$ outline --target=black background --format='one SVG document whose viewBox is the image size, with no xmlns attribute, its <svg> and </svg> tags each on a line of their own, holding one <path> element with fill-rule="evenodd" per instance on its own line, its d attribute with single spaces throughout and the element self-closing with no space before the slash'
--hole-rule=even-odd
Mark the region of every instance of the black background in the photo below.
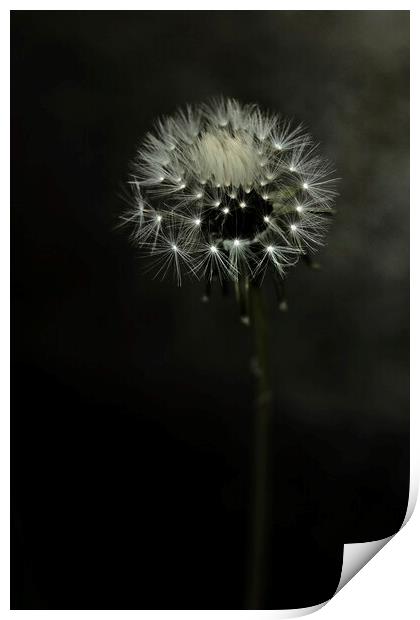
<svg viewBox="0 0 420 620">
<path fill-rule="evenodd" d="M 253 416 L 252 333 L 239 323 L 234 298 L 216 294 L 209 305 L 200 304 L 201 286 L 188 282 L 182 287 L 150 278 L 125 232 L 114 229 L 124 205 L 118 197 L 139 140 L 158 114 L 172 113 L 177 105 L 223 94 L 259 104 L 306 123 L 342 176 L 336 221 L 320 258 L 324 269 L 316 273 L 299 264 L 288 276 L 289 314 L 278 314 L 270 287 L 265 292 L 270 310 L 271 348 L 275 385 L 274 472 L 269 574 L 264 605 L 269 608 L 312 606 L 332 595 L 340 576 L 343 543 L 378 539 L 396 532 L 404 517 L 408 492 L 408 48 L 409 12 L 12 12 L 12 266 L 12 608 L 242 608 L 246 601 Z"/>
</svg>

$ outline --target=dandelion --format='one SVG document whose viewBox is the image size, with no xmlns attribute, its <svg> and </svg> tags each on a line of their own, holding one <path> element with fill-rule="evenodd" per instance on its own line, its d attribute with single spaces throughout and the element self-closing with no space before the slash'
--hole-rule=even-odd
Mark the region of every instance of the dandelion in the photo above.
<svg viewBox="0 0 420 620">
<path fill-rule="evenodd" d="M 253 525 L 253 542 L 250 566 L 250 608 L 257 608 L 261 604 L 267 543 L 267 498 L 269 494 L 269 447 L 272 394 L 267 350 L 269 342 L 261 283 L 269 276 L 274 283 L 279 311 L 288 309 L 284 291 L 284 279 L 289 267 L 296 264 L 301 257 L 314 268 L 310 255 L 324 244 L 333 211 L 336 181 L 331 164 L 319 154 L 317 145 L 301 126 L 263 111 L 254 104 L 241 105 L 237 100 L 220 98 L 194 107 L 188 106 L 171 117 L 158 121 L 153 132 L 148 133 L 139 148 L 132 166 L 132 208 L 122 221 L 134 223 L 133 240 L 148 256 L 156 275 L 164 277 L 172 270 L 179 285 L 185 273 L 206 281 L 203 300 L 208 302 L 213 280 L 219 280 L 224 289 L 228 280 L 233 280 L 243 325 L 254 325 L 256 361 L 254 365 L 257 384 L 255 438 Z"/>
<path fill-rule="evenodd" d="M 242 278 L 261 283 L 263 276 L 284 277 L 288 267 L 297 263 L 300 257 L 322 245 L 328 228 L 335 195 L 335 181 L 331 165 L 318 154 L 318 147 L 301 126 L 293 127 L 290 122 L 264 112 L 256 105 L 243 105 L 232 99 L 218 99 L 207 104 L 188 106 L 171 117 L 158 121 L 153 132 L 148 133 L 138 150 L 132 169 L 131 185 L 134 193 L 134 208 L 127 218 L 136 224 L 134 238 L 137 244 L 155 259 L 158 274 L 166 274 L 172 269 L 179 284 L 186 273 L 201 279 L 216 275 L 223 279 L 237 281 Z M 179 261 L 179 253 L 166 254 L 167 238 L 177 238 L 177 246 L 186 260 Z M 233 241 L 240 238 L 245 249 L 239 261 L 236 253 L 230 250 Z M 219 269 L 208 272 L 214 258 L 212 247 L 218 248 Z M 298 226 L 289 219 L 298 213 L 300 234 L 290 234 L 291 226 Z M 277 250 L 265 255 L 265 248 L 271 244 Z"/>
</svg>

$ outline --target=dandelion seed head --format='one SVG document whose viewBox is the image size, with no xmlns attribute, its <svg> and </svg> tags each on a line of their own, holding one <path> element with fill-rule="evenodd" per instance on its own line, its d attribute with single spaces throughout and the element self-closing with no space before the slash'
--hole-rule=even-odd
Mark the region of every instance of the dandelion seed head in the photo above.
<svg viewBox="0 0 420 620">
<path fill-rule="evenodd" d="M 159 273 L 163 275 L 173 268 L 180 283 L 182 273 L 191 273 L 198 277 L 219 277 L 237 279 L 242 276 L 252 279 L 265 274 L 268 268 L 266 256 L 270 255 L 269 268 L 283 276 L 287 268 L 296 263 L 302 254 L 316 250 L 324 241 L 336 193 L 331 165 L 319 155 L 312 139 L 302 128 L 263 110 L 253 104 L 242 104 L 232 99 L 219 98 L 204 104 L 180 109 L 173 116 L 159 120 L 141 144 L 132 168 L 133 211 L 126 220 L 137 223 L 133 238 L 156 261 Z M 299 235 L 287 234 L 298 230 L 292 216 L 299 214 Z"/>
</svg>

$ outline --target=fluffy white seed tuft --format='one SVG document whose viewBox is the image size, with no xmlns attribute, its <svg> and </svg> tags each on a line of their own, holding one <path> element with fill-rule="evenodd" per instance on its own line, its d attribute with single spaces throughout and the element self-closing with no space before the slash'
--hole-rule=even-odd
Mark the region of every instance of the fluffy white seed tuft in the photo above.
<svg viewBox="0 0 420 620">
<path fill-rule="evenodd" d="M 299 256 L 323 244 L 336 194 L 331 165 L 318 154 L 317 146 L 301 126 L 293 127 L 290 122 L 266 113 L 255 105 L 243 105 L 235 100 L 220 98 L 203 105 L 189 106 L 169 118 L 158 120 L 154 131 L 147 134 L 137 153 L 130 183 L 133 193 L 133 210 L 122 220 L 138 224 L 133 235 L 136 243 L 150 254 L 157 266 L 157 273 L 165 275 L 172 266 L 179 284 L 182 273 L 186 271 L 198 277 L 230 279 L 263 277 L 268 268 L 283 276 L 287 267 L 297 262 Z"/>
<path fill-rule="evenodd" d="M 190 149 L 186 149 L 185 158 L 189 160 L 190 166 L 197 166 L 202 176 L 221 186 L 231 186 L 238 187 L 242 185 L 253 183 L 259 172 L 258 158 L 250 136 L 242 133 L 234 137 L 224 130 L 206 131 Z"/>
</svg>

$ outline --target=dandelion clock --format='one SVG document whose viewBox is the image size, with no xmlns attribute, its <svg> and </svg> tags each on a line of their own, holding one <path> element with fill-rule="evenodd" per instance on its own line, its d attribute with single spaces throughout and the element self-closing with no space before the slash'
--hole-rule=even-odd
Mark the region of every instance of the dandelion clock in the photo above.
<svg viewBox="0 0 420 620">
<path fill-rule="evenodd" d="M 219 99 L 201 105 L 184 107 L 170 117 L 156 121 L 155 129 L 146 135 L 132 164 L 130 180 L 132 207 L 123 220 L 133 225 L 132 240 L 144 252 L 145 264 L 156 277 L 172 277 L 178 286 L 186 276 L 202 282 L 202 299 L 207 302 L 215 285 L 234 287 L 242 323 L 253 326 L 255 346 L 256 410 L 254 441 L 255 460 L 253 485 L 252 528 L 248 595 L 250 608 L 259 608 L 261 601 L 265 570 L 266 547 L 267 499 L 270 492 L 269 447 L 271 412 L 270 372 L 267 353 L 268 327 L 262 290 L 262 282 L 267 279 L 273 283 L 279 310 L 287 309 L 283 284 L 289 270 L 302 258 L 314 267 L 312 256 L 325 240 L 331 220 L 336 193 L 333 167 L 319 152 L 317 145 L 303 127 L 279 116 L 267 113 L 255 104 L 243 104 L 231 99 Z"/>
</svg>

